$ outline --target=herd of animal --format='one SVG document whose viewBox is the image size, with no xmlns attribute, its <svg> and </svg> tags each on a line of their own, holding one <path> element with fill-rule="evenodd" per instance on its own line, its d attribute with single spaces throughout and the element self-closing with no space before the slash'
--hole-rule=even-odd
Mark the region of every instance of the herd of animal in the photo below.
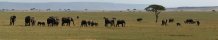
<svg viewBox="0 0 218 40">
<path fill-rule="evenodd" d="M 186 24 L 197 24 L 198 27 L 200 24 L 200 23 L 198 20 L 194 19 L 187 19 L 183 22 Z M 161 25 L 164 26 L 165 26 L 169 23 L 173 23 L 174 21 L 174 19 L 173 18 L 169 18 L 169 19 L 162 20 L 162 21 Z M 176 23 L 177 26 L 181 26 L 181 23 Z"/>
<path fill-rule="evenodd" d="M 47 22 L 39 21 L 37 22 L 36 21 L 34 17 L 28 16 L 26 16 L 25 19 L 25 26 L 35 26 L 36 22 L 37 23 L 37 27 L 38 26 L 45 26 L 47 24 L 49 26 L 58 26 L 60 23 L 58 22 L 61 22 L 61 27 L 62 26 L 70 26 L 72 22 L 73 25 L 76 25 L 74 23 L 74 19 L 71 17 L 62 17 L 61 20 L 56 17 L 52 16 L 51 16 L 47 18 Z M 106 28 L 109 24 L 110 25 L 116 27 L 121 27 L 118 25 L 122 25 L 120 26 L 125 27 L 126 22 L 124 21 L 126 20 L 116 20 L 116 22 L 115 21 L 116 18 L 112 18 L 112 20 L 108 18 L 104 17 L 105 23 Z M 79 26 L 84 27 L 91 26 L 91 27 L 100 25 L 95 21 L 91 20 L 82 20 L 81 23 L 81 25 Z M 14 25 L 16 20 L 16 16 L 11 16 L 10 19 L 10 25 Z M 79 17 L 80 16 L 77 16 L 77 20 Z M 116 23 L 116 25 L 114 24 Z"/>
<path fill-rule="evenodd" d="M 126 21 L 124 20 L 116 20 L 116 18 L 109 18 L 103 17 L 103 18 L 105 22 L 104 26 L 106 27 L 111 26 L 118 27 L 122 26 L 120 27 L 125 27 L 126 23 Z M 59 24 L 60 20 L 60 19 L 56 18 L 58 17 L 51 16 L 47 18 L 47 22 L 38 21 L 37 24 L 39 26 L 45 26 L 46 22 L 48 26 L 58 26 L 60 23 Z M 62 16 L 61 21 L 61 26 L 70 26 L 72 22 L 73 26 L 74 24 L 75 26 L 74 21 L 72 17 L 63 17 Z M 91 27 L 100 25 L 95 21 L 91 20 L 82 20 L 80 26 L 83 27 L 91 26 Z M 36 22 L 35 18 L 30 16 L 26 16 L 25 19 L 25 26 L 35 26 Z M 192 19 L 188 19 L 183 22 L 186 24 L 197 24 L 199 27 L 200 23 L 200 22 L 196 20 Z M 170 19 L 166 19 L 162 20 L 162 21 L 161 25 L 164 26 L 165 26 L 169 23 L 173 23 L 174 21 L 174 19 L 172 18 L 168 18 Z M 16 16 L 11 16 L 10 19 L 10 25 L 14 25 L 14 23 L 16 20 Z M 135 19 L 139 22 L 140 22 L 144 19 L 140 18 Z M 181 26 L 181 23 L 176 23 L 177 26 Z M 77 16 L 77 20 L 79 17 L 80 16 Z"/>
</svg>

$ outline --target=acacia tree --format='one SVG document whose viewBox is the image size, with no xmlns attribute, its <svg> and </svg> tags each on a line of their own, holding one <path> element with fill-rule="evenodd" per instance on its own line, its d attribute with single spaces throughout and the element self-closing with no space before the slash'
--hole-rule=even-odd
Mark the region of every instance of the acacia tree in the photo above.
<svg viewBox="0 0 218 40">
<path fill-rule="evenodd" d="M 129 12 L 130 12 L 130 9 L 125 9 Z"/>
<path fill-rule="evenodd" d="M 88 9 L 84 9 L 86 13 L 88 10 Z"/>
<path fill-rule="evenodd" d="M 15 11 L 15 9 L 11 9 L 11 11 Z"/>
<path fill-rule="evenodd" d="M 52 9 L 48 8 L 50 9 L 46 9 L 46 11 L 50 11 Z"/>
<path fill-rule="evenodd" d="M 60 11 L 62 11 L 62 9 L 57 9 Z"/>
<path fill-rule="evenodd" d="M 155 22 L 157 23 L 159 17 L 159 13 L 160 15 L 161 11 L 165 11 L 166 9 L 164 6 L 160 5 L 159 5 L 153 4 L 155 5 L 150 5 L 144 9 L 147 11 L 149 11 L 154 13 L 156 18 Z"/>
<path fill-rule="evenodd" d="M 36 10 L 36 8 L 32 8 L 30 9 L 31 11 Z"/>
<path fill-rule="evenodd" d="M 136 12 L 137 9 L 133 9 L 133 12 Z"/>
<path fill-rule="evenodd" d="M 67 11 L 71 11 L 71 9 L 67 9 Z"/>
</svg>

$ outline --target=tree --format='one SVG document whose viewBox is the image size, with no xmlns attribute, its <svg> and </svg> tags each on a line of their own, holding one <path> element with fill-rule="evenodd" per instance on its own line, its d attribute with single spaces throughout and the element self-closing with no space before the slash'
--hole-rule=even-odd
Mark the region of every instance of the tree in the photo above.
<svg viewBox="0 0 218 40">
<path fill-rule="evenodd" d="M 66 9 L 69 11 L 71 11 L 71 9 Z"/>
<path fill-rule="evenodd" d="M 88 10 L 88 9 L 84 9 L 86 13 Z"/>
<path fill-rule="evenodd" d="M 6 9 L 2 9 L 2 11 L 6 11 Z"/>
<path fill-rule="evenodd" d="M 15 9 L 11 9 L 11 11 L 15 11 Z"/>
<path fill-rule="evenodd" d="M 50 11 L 52 9 L 46 9 L 46 11 Z"/>
<path fill-rule="evenodd" d="M 64 9 L 64 11 L 67 11 L 67 9 Z"/>
<path fill-rule="evenodd" d="M 64 9 L 64 11 L 71 11 L 71 9 Z"/>
<path fill-rule="evenodd" d="M 32 8 L 30 9 L 31 11 L 36 10 L 36 8 Z"/>
<path fill-rule="evenodd" d="M 155 22 L 157 23 L 159 17 L 159 13 L 160 15 L 161 11 L 165 11 L 166 9 L 164 6 L 160 5 L 159 5 L 153 4 L 155 5 L 150 5 L 144 9 L 147 11 L 154 12 L 155 14 L 156 19 Z"/>
<path fill-rule="evenodd" d="M 62 11 L 62 9 L 57 9 L 60 11 Z"/>
<path fill-rule="evenodd" d="M 128 12 L 130 12 L 130 9 L 127 9 Z"/>
<path fill-rule="evenodd" d="M 133 9 L 133 12 L 136 12 L 137 9 Z"/>
</svg>

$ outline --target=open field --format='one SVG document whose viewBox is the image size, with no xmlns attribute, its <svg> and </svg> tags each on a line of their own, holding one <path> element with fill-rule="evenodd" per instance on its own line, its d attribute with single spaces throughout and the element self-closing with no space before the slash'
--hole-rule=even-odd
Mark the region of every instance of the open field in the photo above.
<svg viewBox="0 0 218 40">
<path fill-rule="evenodd" d="M 218 18 L 218 13 L 206 12 L 165 12 L 161 14 L 160 15 L 160 19 L 158 23 L 155 23 L 154 21 L 155 19 L 154 14 L 147 13 L 131 12 L 90 12 L 84 13 L 86 12 L 0 12 L 0 40 L 218 40 Z M 44 26 L 46 27 L 34 26 L 24 26 L 24 17 L 29 15 L 35 17 L 37 21 L 46 21 L 46 19 L 50 16 L 56 16 L 61 18 L 62 17 L 69 16 L 74 18 L 75 20 L 75 26 L 70 26 L 72 27 L 66 26 L 50 27 Z M 118 19 L 122 19 L 126 20 L 127 24 L 126 27 L 105 27 L 103 26 L 104 22 L 103 17 L 108 17 L 110 18 L 115 17 Z M 100 26 L 94 27 L 80 27 L 80 21 L 83 20 L 94 20 L 101 24 L 98 25 Z M 175 22 L 179 22 L 183 24 L 182 25 L 181 27 L 177 27 L 175 23 L 171 23 L 167 26 L 161 26 L 160 23 L 161 19 L 165 19 L 168 18 L 175 18 Z M 195 18 L 200 20 L 201 24 L 200 26 L 188 24 L 184 24 L 183 21 L 189 18 Z M 17 16 L 17 20 L 15 24 L 15 26 L 9 26 L 9 18 L 11 15 L 15 15 Z M 136 19 L 138 18 L 142 18 L 145 19 L 141 22 L 137 22 Z M 76 16 L 80 16 L 80 19 L 75 19 Z"/>
</svg>

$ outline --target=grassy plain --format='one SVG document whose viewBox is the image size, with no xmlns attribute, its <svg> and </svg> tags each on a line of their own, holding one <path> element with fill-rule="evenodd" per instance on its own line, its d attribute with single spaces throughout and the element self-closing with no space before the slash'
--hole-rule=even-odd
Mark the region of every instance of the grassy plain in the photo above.
<svg viewBox="0 0 218 40">
<path fill-rule="evenodd" d="M 160 14 L 160 19 L 158 23 L 155 23 L 154 21 L 155 19 L 154 14 L 141 12 L 0 12 L 0 40 L 218 40 L 218 13 L 206 12 L 164 12 Z M 29 15 L 35 17 L 37 21 L 46 21 L 46 17 L 47 18 L 50 16 L 56 16 L 60 18 L 63 17 L 69 16 L 74 18 L 75 20 L 75 26 L 64 26 L 52 27 L 44 26 L 46 27 L 36 26 L 24 26 L 24 17 Z M 104 22 L 103 17 L 107 17 L 110 18 L 115 17 L 118 19 L 122 19 L 126 20 L 127 24 L 126 27 L 105 27 L 103 26 Z M 99 26 L 95 27 L 80 27 L 80 21 L 82 20 L 94 20 L 98 22 L 99 24 Z M 201 23 L 201 25 L 199 26 L 188 24 L 184 24 L 183 21 L 189 18 L 198 19 Z M 175 22 L 173 23 L 168 24 L 168 26 L 161 26 L 160 23 L 161 19 L 165 19 L 167 18 L 175 18 Z M 17 20 L 15 26 L 9 26 L 9 18 L 11 15 L 15 15 L 17 16 Z M 174 23 L 179 22 L 182 23 L 182 26 L 180 27 L 175 26 L 177 25 Z M 145 19 L 141 22 L 137 22 L 136 19 L 138 18 L 142 18 Z M 80 16 L 80 19 L 76 19 L 76 16 Z"/>
</svg>

